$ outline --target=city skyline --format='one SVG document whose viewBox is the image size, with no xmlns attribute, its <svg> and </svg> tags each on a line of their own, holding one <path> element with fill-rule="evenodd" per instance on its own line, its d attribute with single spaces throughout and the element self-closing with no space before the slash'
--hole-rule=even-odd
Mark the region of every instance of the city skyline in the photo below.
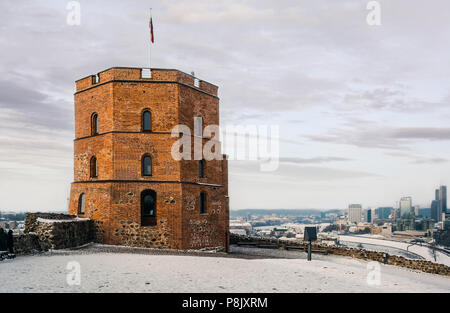
<svg viewBox="0 0 450 313">
<path fill-rule="evenodd" d="M 441 184 L 438 189 L 435 189 L 435 198 L 430 197 L 431 200 L 427 203 L 426 200 L 423 205 L 414 203 L 414 196 L 401 196 L 400 201 L 396 201 L 391 205 L 387 204 L 377 205 L 366 204 L 362 203 L 348 202 L 349 203 L 341 207 L 317 208 L 319 207 L 316 207 L 290 208 L 290 210 L 308 210 L 327 211 L 336 210 L 347 211 L 351 208 L 356 208 L 357 205 L 361 210 L 374 209 L 393 208 L 394 210 L 401 209 L 401 200 L 406 199 L 411 200 L 411 210 L 417 206 L 421 209 L 428 209 L 433 210 L 433 202 L 443 211 L 440 212 L 442 213 L 447 211 L 447 207 L 445 203 L 445 210 L 442 210 L 440 199 L 442 190 L 445 190 L 445 200 L 447 197 L 447 186 Z M 11 209 L 0 207 L 0 212 L 38 212 L 43 210 L 37 209 Z M 289 210 L 289 208 L 261 208 L 252 207 L 248 208 L 235 209 L 231 208 L 230 207 L 230 211 L 247 210 Z M 48 211 L 57 212 L 64 212 L 68 209 L 51 209 Z M 66 199 L 68 205 L 68 199 Z"/>
</svg>

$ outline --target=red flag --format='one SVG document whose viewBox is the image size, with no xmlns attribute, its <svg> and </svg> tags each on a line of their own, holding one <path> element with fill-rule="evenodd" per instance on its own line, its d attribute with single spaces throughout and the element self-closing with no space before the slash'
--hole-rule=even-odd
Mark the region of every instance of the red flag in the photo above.
<svg viewBox="0 0 450 313">
<path fill-rule="evenodd" d="M 154 35 L 153 28 L 152 17 L 151 17 L 149 26 L 150 28 L 151 42 L 154 43 Z"/>
</svg>

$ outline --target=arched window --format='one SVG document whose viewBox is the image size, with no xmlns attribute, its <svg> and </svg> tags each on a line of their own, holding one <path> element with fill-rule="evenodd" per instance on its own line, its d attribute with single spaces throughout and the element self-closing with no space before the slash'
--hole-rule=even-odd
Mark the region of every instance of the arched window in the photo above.
<svg viewBox="0 0 450 313">
<path fill-rule="evenodd" d="M 94 113 L 91 118 L 91 135 L 97 135 L 98 133 L 98 114 L 96 113 Z"/>
<path fill-rule="evenodd" d="M 142 176 L 152 176 L 152 160 L 150 156 L 148 155 L 144 155 L 142 159 Z"/>
<path fill-rule="evenodd" d="M 200 214 L 206 214 L 207 209 L 206 204 L 206 194 L 205 192 L 201 192 L 200 195 Z"/>
<path fill-rule="evenodd" d="M 144 132 L 151 132 L 152 128 L 152 120 L 151 113 L 149 110 L 145 110 L 142 114 L 142 128 Z"/>
<path fill-rule="evenodd" d="M 201 178 L 205 178 L 205 172 L 204 174 L 205 166 L 205 162 L 204 160 L 200 160 L 199 163 L 199 177 Z"/>
<path fill-rule="evenodd" d="M 86 198 L 84 193 L 79 196 L 78 205 L 78 214 L 85 214 L 85 198 Z"/>
<path fill-rule="evenodd" d="M 93 156 L 90 161 L 90 177 L 93 178 L 97 178 L 98 176 L 97 160 L 95 156 Z"/>
<path fill-rule="evenodd" d="M 144 226 L 154 226 L 157 224 L 156 221 L 156 192 L 152 190 L 146 190 L 141 193 L 141 225 Z"/>
</svg>

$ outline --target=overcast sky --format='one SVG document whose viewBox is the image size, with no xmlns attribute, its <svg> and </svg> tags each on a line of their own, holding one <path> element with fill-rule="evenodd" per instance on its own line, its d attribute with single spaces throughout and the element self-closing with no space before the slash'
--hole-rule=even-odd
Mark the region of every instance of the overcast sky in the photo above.
<svg viewBox="0 0 450 313">
<path fill-rule="evenodd" d="M 366 0 L 279 1 L 251 0 L 245 1 L 229 0 L 155 1 L 81 0 L 81 25 L 67 25 L 67 0 L 19 0 L 0 1 L 0 209 L 21 210 L 65 210 L 73 175 L 73 103 L 74 81 L 113 66 L 148 66 L 148 9 L 152 6 L 156 41 L 152 49 L 152 67 L 173 68 L 188 72 L 194 71 L 198 77 L 219 85 L 221 124 L 274 124 L 280 127 L 280 166 L 276 172 L 261 172 L 257 163 L 248 161 L 230 162 L 230 187 L 231 209 L 256 208 L 345 208 L 350 203 L 362 203 L 364 207 L 392 206 L 403 196 L 413 196 L 413 204 L 428 208 L 438 184 L 449 184 L 450 166 L 450 25 L 448 0 L 381 0 L 381 26 L 368 26 Z"/>
</svg>

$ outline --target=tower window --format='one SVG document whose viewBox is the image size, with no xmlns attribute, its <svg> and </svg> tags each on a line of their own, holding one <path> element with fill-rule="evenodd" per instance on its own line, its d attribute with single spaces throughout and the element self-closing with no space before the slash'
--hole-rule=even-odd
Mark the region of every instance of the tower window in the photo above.
<svg viewBox="0 0 450 313">
<path fill-rule="evenodd" d="M 96 113 L 94 113 L 91 118 L 91 135 L 97 135 L 98 133 L 98 114 Z"/>
<path fill-rule="evenodd" d="M 145 155 L 142 160 L 142 175 L 145 176 L 152 176 L 152 159 L 150 156 L 146 155 Z"/>
<path fill-rule="evenodd" d="M 146 190 L 141 193 L 141 225 L 144 226 L 154 226 L 157 224 L 156 221 L 156 192 L 152 190 Z"/>
<path fill-rule="evenodd" d="M 79 196 L 78 207 L 78 214 L 85 214 L 85 198 L 86 198 L 84 193 Z"/>
<path fill-rule="evenodd" d="M 201 178 L 205 178 L 204 172 L 205 170 L 205 162 L 204 160 L 200 160 L 199 163 L 199 177 Z"/>
<path fill-rule="evenodd" d="M 90 177 L 93 178 L 97 178 L 98 176 L 97 160 L 95 156 L 93 156 L 90 161 Z"/>
<path fill-rule="evenodd" d="M 144 132 L 150 132 L 152 127 L 151 112 L 147 110 L 143 112 L 142 117 L 142 128 Z"/>
<path fill-rule="evenodd" d="M 202 192 L 200 194 L 200 214 L 206 214 L 206 209 L 207 211 L 206 204 L 206 193 Z"/>
</svg>

